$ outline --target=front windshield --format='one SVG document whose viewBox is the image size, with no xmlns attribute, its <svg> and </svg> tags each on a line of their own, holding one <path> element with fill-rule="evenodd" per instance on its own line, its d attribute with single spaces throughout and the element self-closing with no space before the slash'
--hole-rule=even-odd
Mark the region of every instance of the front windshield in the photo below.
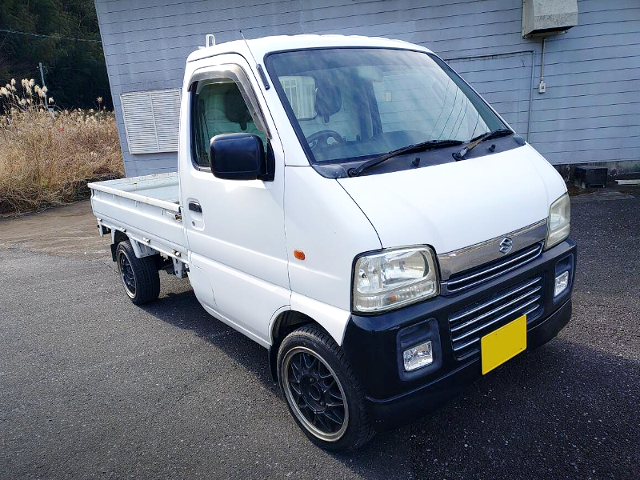
<svg viewBox="0 0 640 480">
<path fill-rule="evenodd" d="M 454 140 L 467 141 L 489 131 L 506 127 L 485 102 L 437 57 L 416 51 L 375 48 L 334 48 L 283 52 L 270 55 L 267 60 L 267 67 L 272 77 L 278 79 L 277 89 L 300 139 L 312 162 L 341 162 L 365 159 L 413 144 L 433 140 Z"/>
</svg>

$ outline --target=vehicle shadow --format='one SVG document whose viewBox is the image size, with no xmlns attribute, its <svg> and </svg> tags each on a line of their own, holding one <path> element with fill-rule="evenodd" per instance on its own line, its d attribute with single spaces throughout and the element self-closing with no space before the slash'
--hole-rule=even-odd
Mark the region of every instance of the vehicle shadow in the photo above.
<svg viewBox="0 0 640 480">
<path fill-rule="evenodd" d="M 228 355 L 235 361 L 254 374 L 263 386 L 274 393 L 279 394 L 279 389 L 276 383 L 272 380 L 268 364 L 268 351 L 264 348 L 227 325 L 208 314 L 199 303 L 190 287 L 185 288 L 174 279 L 170 279 L 172 284 L 168 289 L 163 285 L 163 292 L 158 300 L 142 307 L 145 311 L 153 316 L 178 328 L 192 331 L 197 336 L 203 339 Z"/>
<path fill-rule="evenodd" d="M 640 408 L 640 363 L 569 341 L 563 331 L 559 338 L 534 351 L 524 353 L 467 388 L 463 394 L 431 414 L 404 427 L 379 433 L 371 442 L 356 452 L 330 455 L 359 475 L 369 478 L 479 478 L 543 478 L 588 477 L 635 478 L 640 471 L 638 448 Z M 209 316 L 189 289 L 178 293 L 166 292 L 157 302 L 143 307 L 149 314 L 178 328 L 191 330 L 244 367 L 268 390 L 285 402 L 270 375 L 266 350 L 236 331 Z"/>
</svg>

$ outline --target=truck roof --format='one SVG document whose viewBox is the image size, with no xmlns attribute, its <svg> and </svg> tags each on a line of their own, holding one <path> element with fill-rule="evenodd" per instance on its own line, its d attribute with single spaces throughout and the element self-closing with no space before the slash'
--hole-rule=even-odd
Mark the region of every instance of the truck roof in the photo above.
<svg viewBox="0 0 640 480">
<path fill-rule="evenodd" d="M 247 54 L 247 42 L 252 52 L 258 62 L 268 53 L 286 50 L 326 47 L 381 47 L 410 49 L 431 52 L 426 48 L 400 40 L 394 40 L 378 37 L 334 35 L 319 35 L 305 34 L 303 35 L 290 35 L 272 36 L 254 39 L 232 41 L 218 44 L 210 47 L 200 48 L 189 55 L 187 62 L 192 62 L 204 58 L 225 53 L 234 53 Z"/>
</svg>

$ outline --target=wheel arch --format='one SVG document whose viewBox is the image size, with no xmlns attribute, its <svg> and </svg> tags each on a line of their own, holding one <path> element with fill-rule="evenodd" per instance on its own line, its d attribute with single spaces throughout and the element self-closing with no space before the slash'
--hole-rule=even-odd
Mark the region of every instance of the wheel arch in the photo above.
<svg viewBox="0 0 640 480">
<path fill-rule="evenodd" d="M 325 332 L 330 335 L 324 327 L 318 322 L 309 316 L 301 312 L 293 310 L 287 310 L 278 314 L 272 323 L 271 332 L 271 344 L 269 348 L 269 366 L 271 375 L 273 380 L 277 382 L 277 357 L 280 346 L 285 337 L 298 328 L 305 325 L 314 325 Z"/>
<path fill-rule="evenodd" d="M 112 242 L 110 247 L 113 261 L 116 262 L 117 258 L 116 259 L 117 248 L 120 242 L 129 240 L 129 237 L 123 232 L 119 230 L 112 229 Z"/>
<path fill-rule="evenodd" d="M 350 311 L 338 308 L 296 293 L 292 292 L 290 305 L 286 309 L 275 312 L 270 324 L 270 337 L 269 358 L 272 374 L 276 378 L 274 374 L 275 359 L 282 339 L 292 331 L 305 324 L 314 324 L 327 333 L 335 341 L 338 346 L 342 345 L 345 331 L 351 315 Z"/>
</svg>

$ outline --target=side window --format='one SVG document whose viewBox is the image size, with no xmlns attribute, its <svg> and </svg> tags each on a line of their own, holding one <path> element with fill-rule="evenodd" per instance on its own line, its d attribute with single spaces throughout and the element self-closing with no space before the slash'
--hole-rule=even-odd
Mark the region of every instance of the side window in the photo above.
<svg viewBox="0 0 640 480">
<path fill-rule="evenodd" d="M 267 140 L 265 134 L 256 126 L 245 101 L 236 83 L 230 79 L 217 79 L 213 81 L 202 81 L 197 84 L 192 100 L 192 138 L 194 161 L 199 167 L 210 167 L 209 152 L 210 141 L 215 135 L 234 133 L 248 133 L 258 135 L 267 149 Z"/>
</svg>

